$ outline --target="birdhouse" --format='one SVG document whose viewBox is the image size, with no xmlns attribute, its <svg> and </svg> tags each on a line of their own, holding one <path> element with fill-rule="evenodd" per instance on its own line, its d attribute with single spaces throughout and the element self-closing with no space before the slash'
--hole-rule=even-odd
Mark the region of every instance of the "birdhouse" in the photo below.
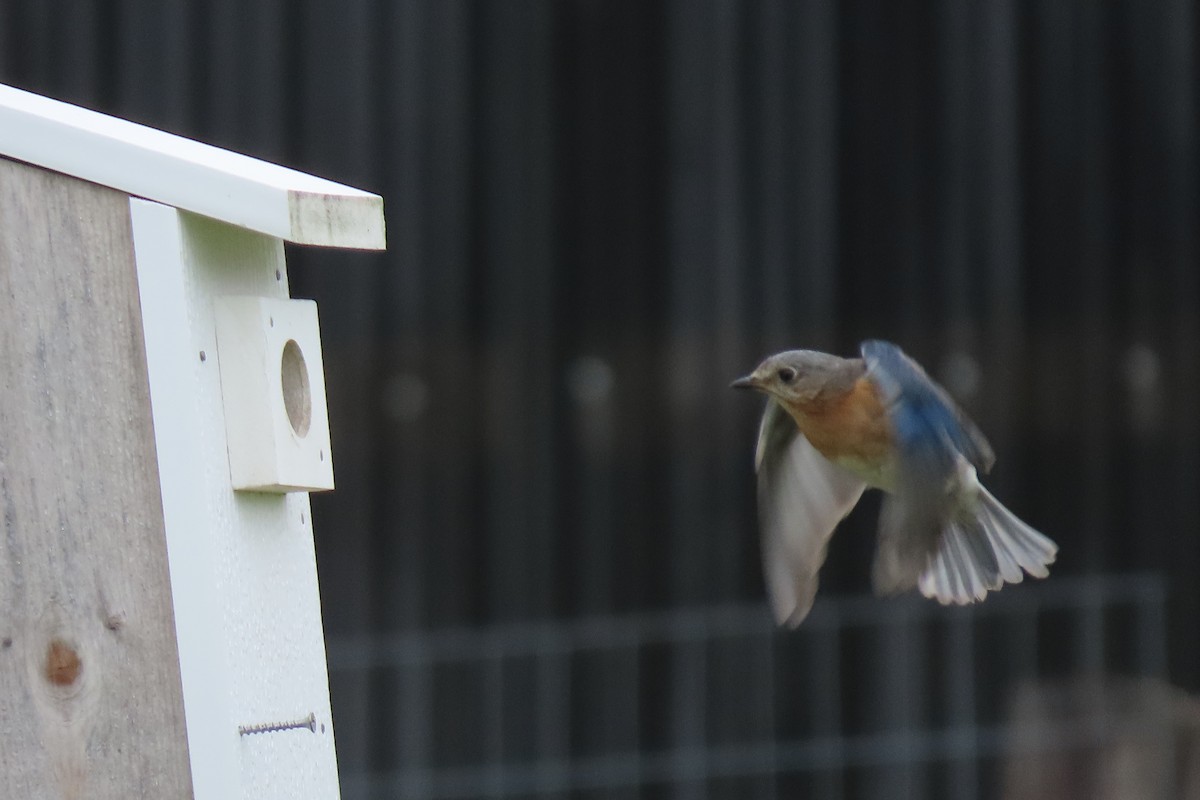
<svg viewBox="0 0 1200 800">
<path fill-rule="evenodd" d="M 0 798 L 336 798 L 339 794 L 308 492 L 334 488 L 317 305 L 290 298 L 283 243 L 375 250 L 384 248 L 382 200 L 376 195 L 1 85 L 0 90 Z"/>
</svg>

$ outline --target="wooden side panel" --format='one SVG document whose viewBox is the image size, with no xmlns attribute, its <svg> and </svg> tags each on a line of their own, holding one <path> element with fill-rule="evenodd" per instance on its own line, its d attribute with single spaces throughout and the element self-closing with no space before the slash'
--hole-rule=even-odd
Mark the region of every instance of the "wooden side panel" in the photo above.
<svg viewBox="0 0 1200 800">
<path fill-rule="evenodd" d="M 0 159 L 0 520 L 0 798 L 190 798 L 191 784 L 127 195 L 21 163 Z"/>
</svg>

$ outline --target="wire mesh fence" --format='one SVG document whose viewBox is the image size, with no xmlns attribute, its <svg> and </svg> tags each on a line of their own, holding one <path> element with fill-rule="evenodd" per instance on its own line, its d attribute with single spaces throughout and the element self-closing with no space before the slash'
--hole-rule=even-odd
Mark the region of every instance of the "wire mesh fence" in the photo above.
<svg viewBox="0 0 1200 800">
<path fill-rule="evenodd" d="M 1034 727 L 1012 720 L 1018 688 L 1040 678 L 1076 675 L 1161 678 L 1166 671 L 1165 590 L 1157 576 L 1138 575 L 1059 580 L 1007 590 L 976 607 L 944 608 L 919 599 L 823 598 L 800 630 L 778 631 L 761 604 L 742 605 L 330 641 L 329 657 L 339 738 L 360 726 L 391 740 L 393 768 L 342 776 L 345 798 L 653 797 L 1000 798 L 1005 760 L 1015 752 L 1068 750 L 1102 741 L 1114 731 L 1093 719 L 1053 719 Z M 358 680 L 393 685 L 369 719 L 343 713 L 337 688 Z M 390 732 L 379 720 L 394 714 Z"/>
</svg>

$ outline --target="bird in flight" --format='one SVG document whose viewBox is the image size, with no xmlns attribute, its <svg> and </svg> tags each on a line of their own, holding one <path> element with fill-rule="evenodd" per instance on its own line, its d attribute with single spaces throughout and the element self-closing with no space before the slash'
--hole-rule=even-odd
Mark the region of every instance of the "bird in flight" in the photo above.
<svg viewBox="0 0 1200 800">
<path fill-rule="evenodd" d="M 977 602 L 1006 583 L 1019 583 L 1025 573 L 1042 579 L 1055 559 L 1058 545 L 1017 518 L 980 483 L 978 475 L 989 471 L 995 456 L 977 427 L 919 365 L 894 344 L 872 339 L 861 344 L 861 358 L 843 358 L 815 351 L 795 350 L 773 355 L 731 386 L 761 391 L 769 397 L 760 427 L 755 457 L 765 579 L 776 621 L 795 628 L 811 610 L 829 537 L 868 487 L 886 492 L 880 516 L 878 541 L 872 569 L 872 584 L 877 594 L 893 594 L 913 589 L 946 605 Z"/>
</svg>

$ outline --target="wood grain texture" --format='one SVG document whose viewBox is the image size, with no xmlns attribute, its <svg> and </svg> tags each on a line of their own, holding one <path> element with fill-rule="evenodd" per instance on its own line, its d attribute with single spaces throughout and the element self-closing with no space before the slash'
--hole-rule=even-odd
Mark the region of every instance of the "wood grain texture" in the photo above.
<svg viewBox="0 0 1200 800">
<path fill-rule="evenodd" d="M 16 798 L 178 798 L 192 795 L 130 223 L 127 195 L 18 162 L 0 159 L 0 514 L 3 520 L 0 570 L 0 796 Z"/>
</svg>

